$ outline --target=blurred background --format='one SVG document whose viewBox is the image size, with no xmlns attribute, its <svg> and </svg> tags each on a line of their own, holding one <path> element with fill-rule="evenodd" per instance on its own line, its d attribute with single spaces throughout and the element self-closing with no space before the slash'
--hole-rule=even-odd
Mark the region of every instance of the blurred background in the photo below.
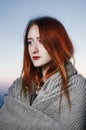
<svg viewBox="0 0 86 130">
<path fill-rule="evenodd" d="M 22 68 L 23 56 L 23 43 L 24 33 L 27 22 L 31 19 L 35 17 L 42 16 L 51 16 L 56 18 L 60 20 L 66 29 L 73 43 L 75 50 L 74 56 L 75 58 L 75 66 L 80 74 L 84 76 L 86 79 L 86 0 L 70 0 L 72 1 L 66 0 L 0 0 L 0 105 L 2 102 L 3 96 L 6 92 L 7 93 L 9 87 L 10 87 L 14 80 L 20 76 Z"/>
</svg>

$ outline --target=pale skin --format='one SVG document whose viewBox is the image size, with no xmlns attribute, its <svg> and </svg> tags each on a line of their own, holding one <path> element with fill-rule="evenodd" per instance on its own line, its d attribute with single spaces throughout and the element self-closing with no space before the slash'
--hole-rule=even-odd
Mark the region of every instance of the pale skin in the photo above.
<svg viewBox="0 0 86 130">
<path fill-rule="evenodd" d="M 41 67 L 42 68 L 43 76 L 44 78 L 45 76 L 46 71 L 48 68 L 48 64 L 52 59 L 49 55 L 47 51 L 44 47 L 42 43 L 41 42 L 39 31 L 38 26 L 37 25 L 33 25 L 30 29 L 28 33 L 28 38 L 27 36 L 28 42 L 28 51 L 33 64 L 35 67 Z"/>
</svg>

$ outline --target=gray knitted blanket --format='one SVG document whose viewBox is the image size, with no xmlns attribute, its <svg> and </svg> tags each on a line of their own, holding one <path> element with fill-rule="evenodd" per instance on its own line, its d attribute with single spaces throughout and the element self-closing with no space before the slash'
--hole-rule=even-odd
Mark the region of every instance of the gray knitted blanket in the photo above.
<svg viewBox="0 0 86 130">
<path fill-rule="evenodd" d="M 68 88 L 72 105 L 71 110 L 68 106 L 65 96 L 63 92 L 61 107 L 61 112 L 59 115 L 59 93 L 61 82 L 61 78 L 59 72 L 58 72 L 49 78 L 44 84 L 38 95 L 31 106 L 28 104 L 30 104 L 30 100 L 29 95 L 26 99 L 21 93 L 21 78 L 17 79 L 12 85 L 9 89 L 8 96 L 7 95 L 4 99 L 4 104 L 0 110 L 0 130 L 85 130 L 86 118 L 86 79 L 85 79 L 80 75 L 79 75 L 74 67 L 74 70 L 71 63 L 69 63 L 66 67 L 68 74 L 69 79 Z"/>
</svg>

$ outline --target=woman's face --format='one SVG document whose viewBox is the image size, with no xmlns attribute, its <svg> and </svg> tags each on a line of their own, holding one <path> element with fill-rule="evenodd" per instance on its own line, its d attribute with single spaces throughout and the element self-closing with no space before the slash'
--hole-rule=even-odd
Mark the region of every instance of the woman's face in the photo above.
<svg viewBox="0 0 86 130">
<path fill-rule="evenodd" d="M 28 42 L 28 51 L 32 62 L 35 67 L 42 67 L 47 65 L 51 60 L 51 58 L 48 53 L 47 50 L 46 50 L 41 42 L 39 31 L 38 26 L 37 25 L 33 25 L 30 29 L 28 33 L 28 38 L 27 36 Z"/>
</svg>

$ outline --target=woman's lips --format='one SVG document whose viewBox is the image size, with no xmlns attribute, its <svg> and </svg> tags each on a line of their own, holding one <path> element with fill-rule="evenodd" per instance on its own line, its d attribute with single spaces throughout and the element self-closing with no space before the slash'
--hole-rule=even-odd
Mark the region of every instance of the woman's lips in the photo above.
<svg viewBox="0 0 86 130">
<path fill-rule="evenodd" d="M 33 60 L 37 60 L 41 57 L 38 56 L 33 56 Z"/>
</svg>

